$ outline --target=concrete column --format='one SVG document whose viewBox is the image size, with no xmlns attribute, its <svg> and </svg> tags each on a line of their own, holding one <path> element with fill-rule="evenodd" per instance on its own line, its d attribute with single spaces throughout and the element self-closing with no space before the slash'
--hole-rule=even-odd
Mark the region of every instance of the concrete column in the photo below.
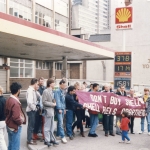
<svg viewBox="0 0 150 150">
<path fill-rule="evenodd" d="M 10 91 L 10 87 L 9 89 L 10 85 L 10 70 L 9 68 L 6 72 L 6 80 L 7 78 L 6 87 L 6 93 L 9 93 Z M 7 65 L 10 66 L 10 58 L 7 58 Z"/>
<path fill-rule="evenodd" d="M 63 59 L 63 64 L 62 77 L 68 78 L 68 74 L 67 61 L 67 56 L 64 56 Z"/>
<path fill-rule="evenodd" d="M 52 67 L 52 76 L 56 76 L 55 69 L 55 62 L 53 62 Z"/>
<path fill-rule="evenodd" d="M 32 0 L 32 22 L 35 23 L 35 7 L 36 5 L 35 0 Z"/>
<path fill-rule="evenodd" d="M 83 63 L 81 63 L 80 66 L 80 71 L 79 69 L 80 73 L 79 71 L 80 77 L 80 79 L 83 79 Z"/>
<path fill-rule="evenodd" d="M 53 17 L 52 15 L 53 21 L 52 27 L 55 31 L 55 5 L 54 0 L 52 0 L 52 5 Z"/>
<path fill-rule="evenodd" d="M 102 62 L 103 70 L 103 80 L 106 81 L 106 65 L 105 61 L 100 61 Z"/>
<path fill-rule="evenodd" d="M 9 0 L 6 0 L 6 13 L 9 14 Z"/>
</svg>

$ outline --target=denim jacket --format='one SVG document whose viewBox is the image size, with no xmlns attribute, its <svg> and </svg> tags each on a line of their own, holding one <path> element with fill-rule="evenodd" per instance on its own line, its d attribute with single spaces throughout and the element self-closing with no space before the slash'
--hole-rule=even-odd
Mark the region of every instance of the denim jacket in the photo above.
<svg viewBox="0 0 150 150">
<path fill-rule="evenodd" d="M 59 88 L 60 89 L 57 89 L 54 93 L 54 98 L 56 101 L 56 109 L 58 109 L 61 110 L 59 109 L 64 110 L 66 108 L 65 103 L 65 96 L 64 91 Z"/>
</svg>

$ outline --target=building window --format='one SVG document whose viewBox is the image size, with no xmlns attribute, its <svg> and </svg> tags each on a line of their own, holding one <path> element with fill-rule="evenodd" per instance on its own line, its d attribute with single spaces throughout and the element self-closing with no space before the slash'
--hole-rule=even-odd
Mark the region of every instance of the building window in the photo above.
<svg viewBox="0 0 150 150">
<path fill-rule="evenodd" d="M 55 11 L 60 14 L 65 16 L 68 17 L 68 4 L 61 0 L 54 0 L 55 6 Z"/>
<path fill-rule="evenodd" d="M 32 9 L 29 7 L 23 5 L 15 2 L 11 0 L 10 1 L 9 14 L 15 16 L 19 18 L 21 18 L 28 21 L 32 21 Z"/>
<path fill-rule="evenodd" d="M 51 10 L 49 10 L 49 9 L 44 7 L 37 4 L 36 4 L 35 19 L 35 23 L 42 25 L 46 27 L 52 28 L 50 27 L 52 27 L 52 23 Z"/>
<path fill-rule="evenodd" d="M 36 61 L 36 69 L 49 70 L 51 69 L 51 63 L 49 62 Z"/>
<path fill-rule="evenodd" d="M 6 13 L 6 0 L 0 0 L 0 12 Z"/>
<path fill-rule="evenodd" d="M 55 63 L 55 69 L 58 70 L 62 70 L 62 63 Z"/>
<path fill-rule="evenodd" d="M 34 74 L 33 70 L 34 71 L 33 69 L 34 65 L 34 61 L 29 60 L 25 60 L 21 59 L 10 58 L 10 77 L 15 78 L 30 78 L 34 77 L 33 73 Z"/>
<path fill-rule="evenodd" d="M 56 30 L 64 33 L 68 33 L 68 25 L 66 23 L 62 22 L 61 21 L 56 19 L 55 22 L 55 28 Z"/>
</svg>

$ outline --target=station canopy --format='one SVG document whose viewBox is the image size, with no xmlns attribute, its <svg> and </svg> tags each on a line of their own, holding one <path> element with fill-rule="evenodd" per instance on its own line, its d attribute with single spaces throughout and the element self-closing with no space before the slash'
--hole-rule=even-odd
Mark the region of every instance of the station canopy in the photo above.
<svg viewBox="0 0 150 150">
<path fill-rule="evenodd" d="M 65 56 L 67 56 L 68 61 L 87 60 L 102 60 L 113 59 L 114 57 L 114 52 L 109 49 L 88 41 L 77 38 L 67 34 L 65 34 L 49 28 L 33 23 L 16 17 L 2 13 L 0 13 L 0 56 L 3 56 L 15 58 L 30 59 L 34 60 L 51 61 L 60 61 Z"/>
</svg>

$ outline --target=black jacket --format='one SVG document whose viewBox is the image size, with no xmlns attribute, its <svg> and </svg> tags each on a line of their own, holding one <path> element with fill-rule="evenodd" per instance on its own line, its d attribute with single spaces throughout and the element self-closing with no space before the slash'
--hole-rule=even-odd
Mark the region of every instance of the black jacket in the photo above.
<svg viewBox="0 0 150 150">
<path fill-rule="evenodd" d="M 4 113 L 5 109 L 6 99 L 2 96 L 0 96 L 0 121 L 4 121 L 5 119 L 5 111 Z"/>
<path fill-rule="evenodd" d="M 121 92 L 117 92 L 116 94 L 119 95 L 123 96 L 127 96 L 126 92 L 124 90 L 124 94 L 122 95 Z"/>
<path fill-rule="evenodd" d="M 80 104 L 76 101 L 75 102 L 73 95 L 71 95 L 68 93 L 67 93 L 65 98 L 66 104 L 66 110 L 75 110 L 76 107 L 82 108 L 84 106 Z"/>
</svg>

